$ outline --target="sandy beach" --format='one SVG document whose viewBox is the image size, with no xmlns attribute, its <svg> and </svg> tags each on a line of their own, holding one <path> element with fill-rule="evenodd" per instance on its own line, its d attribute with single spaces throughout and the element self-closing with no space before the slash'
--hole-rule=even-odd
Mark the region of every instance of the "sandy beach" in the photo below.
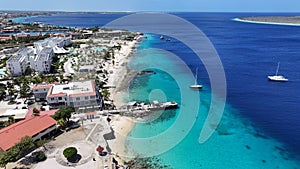
<svg viewBox="0 0 300 169">
<path fill-rule="evenodd" d="M 129 84 L 131 80 L 134 75 L 134 73 L 129 70 L 128 66 L 128 62 L 130 57 L 135 51 L 136 46 L 138 42 L 137 41 L 133 41 L 121 46 L 121 50 L 115 53 L 115 65 L 110 66 L 109 70 L 113 70 L 108 79 L 108 83 L 113 85 L 117 88 L 110 88 L 110 97 L 113 101 L 115 106 L 119 108 L 127 103 L 124 102 L 124 98 L 128 90 Z M 110 124 L 114 131 L 115 139 L 107 141 L 109 145 L 116 157 L 119 162 L 123 163 L 126 158 L 128 152 L 126 144 L 126 138 L 130 131 L 131 131 L 135 124 L 134 120 L 128 117 L 118 115 L 114 115 Z"/>
<path fill-rule="evenodd" d="M 108 84 L 110 84 L 116 87 L 117 88 L 111 88 L 110 91 L 110 97 L 114 102 L 115 106 L 118 108 L 124 105 L 125 104 L 123 99 L 128 89 L 130 81 L 131 81 L 133 74 L 128 68 L 128 64 L 129 58 L 135 51 L 135 48 L 138 42 L 137 41 L 133 41 L 126 44 L 127 45 L 122 45 L 122 46 L 121 50 L 115 53 L 115 65 L 110 65 L 109 71 L 113 71 L 110 75 L 108 80 Z"/>
<path fill-rule="evenodd" d="M 114 116 L 111 123 L 111 127 L 113 128 L 114 132 L 115 139 L 111 140 L 107 140 L 107 141 L 109 145 L 112 150 L 112 152 L 115 156 L 119 162 L 123 163 L 124 161 L 128 159 L 128 150 L 126 144 L 126 140 L 127 136 L 134 126 L 135 124 L 135 122 L 130 118 L 122 116 Z"/>
</svg>

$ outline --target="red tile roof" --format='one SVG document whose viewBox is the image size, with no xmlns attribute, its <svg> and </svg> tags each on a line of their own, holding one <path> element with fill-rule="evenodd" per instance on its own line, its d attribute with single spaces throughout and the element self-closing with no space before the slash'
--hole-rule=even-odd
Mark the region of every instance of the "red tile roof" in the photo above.
<svg viewBox="0 0 300 169">
<path fill-rule="evenodd" d="M 41 115 L 45 115 L 52 116 L 60 109 L 54 109 L 52 110 L 41 111 L 40 114 Z"/>
<path fill-rule="evenodd" d="M 84 113 L 87 115 L 96 115 L 96 112 L 86 112 L 88 113 Z"/>
<path fill-rule="evenodd" d="M 46 115 L 51 116 L 53 116 L 59 109 L 48 110 L 44 111 L 40 111 L 40 107 L 36 107 L 40 112 L 40 116 Z M 33 109 L 35 108 L 30 108 L 27 112 L 25 119 L 28 119 L 34 117 L 33 113 Z"/>
<path fill-rule="evenodd" d="M 27 136 L 31 136 L 31 137 L 40 132 L 56 124 L 56 121 L 51 117 L 47 115 L 42 115 L 44 116 L 39 116 L 24 120 L 18 122 L 5 128 L 0 130 L 0 148 L 4 151 L 8 150 L 21 140 L 22 137 Z"/>
<path fill-rule="evenodd" d="M 37 85 L 32 88 L 33 90 L 36 89 L 45 89 L 48 88 L 49 89 L 53 86 L 51 85 Z"/>
<path fill-rule="evenodd" d="M 33 113 L 33 109 L 35 108 L 29 108 L 29 109 L 26 114 L 25 119 L 28 119 L 34 117 Z M 36 107 L 39 111 L 40 111 L 40 107 Z"/>
<path fill-rule="evenodd" d="M 62 93 L 52 94 L 48 95 L 48 97 L 51 97 L 49 98 L 54 97 L 62 97 L 67 95 L 67 93 L 60 92 Z"/>
</svg>

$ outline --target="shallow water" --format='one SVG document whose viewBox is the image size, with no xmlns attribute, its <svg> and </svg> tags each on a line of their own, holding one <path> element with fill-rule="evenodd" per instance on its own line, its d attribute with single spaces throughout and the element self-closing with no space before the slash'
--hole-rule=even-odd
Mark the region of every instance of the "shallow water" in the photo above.
<svg viewBox="0 0 300 169">
<path fill-rule="evenodd" d="M 288 152 L 282 144 L 263 133 L 261 130 L 254 128 L 252 123 L 246 118 L 241 116 L 239 111 L 227 103 L 222 120 L 216 131 L 210 139 L 202 145 L 197 141 L 207 115 L 210 103 L 210 91 L 204 89 L 200 95 L 201 103 L 195 123 L 192 129 L 182 141 L 174 147 L 167 151 L 157 156 L 166 164 L 173 168 L 183 169 L 188 168 L 266 168 L 298 168 L 299 164 L 294 155 Z M 130 100 L 149 101 L 150 93 L 157 90 L 161 90 L 165 96 L 164 100 L 181 102 L 181 94 L 178 85 L 172 77 L 165 72 L 156 70 L 156 74 L 136 77 L 131 83 L 130 96 Z M 158 152 L 168 148 L 165 144 L 159 145 L 150 143 L 146 146 L 131 140 L 131 137 L 147 138 L 162 134 L 172 126 L 178 119 L 179 113 L 191 113 L 189 112 L 180 112 L 181 108 L 188 105 L 181 105 L 179 110 L 167 110 L 158 118 L 150 123 L 139 123 L 133 128 L 127 141 L 129 147 L 134 152 L 140 155 L 154 150 Z M 153 58 L 161 58 L 157 64 L 173 67 L 183 80 L 189 82 L 185 85 L 192 84 L 192 79 L 185 79 L 185 72 L 180 71 L 180 65 L 165 53 L 152 53 L 146 54 L 137 52 L 131 59 L 130 64 L 131 69 L 139 69 L 140 65 L 145 64 L 153 65 Z M 146 48 L 152 47 L 151 44 L 156 43 L 165 43 L 160 40 L 158 35 L 148 35 L 148 38 L 140 45 L 139 50 Z M 153 100 L 159 100 L 161 94 L 157 93 L 156 97 L 152 96 Z M 188 121 L 181 126 L 189 125 Z M 173 140 L 173 137 L 168 137 L 167 140 Z M 165 140 L 159 140 L 164 144 Z"/>
</svg>

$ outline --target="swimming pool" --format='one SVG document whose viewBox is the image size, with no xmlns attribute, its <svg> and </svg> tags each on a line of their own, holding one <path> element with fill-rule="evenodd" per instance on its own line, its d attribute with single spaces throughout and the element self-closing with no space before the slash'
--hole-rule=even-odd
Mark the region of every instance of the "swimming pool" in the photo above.
<svg viewBox="0 0 300 169">
<path fill-rule="evenodd" d="M 5 70 L 7 69 L 0 69 L 0 75 L 5 75 Z"/>
</svg>

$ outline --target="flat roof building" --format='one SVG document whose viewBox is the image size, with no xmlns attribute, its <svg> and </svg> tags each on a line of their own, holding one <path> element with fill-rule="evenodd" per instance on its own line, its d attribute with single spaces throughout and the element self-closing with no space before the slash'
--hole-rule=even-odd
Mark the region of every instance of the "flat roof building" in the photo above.
<svg viewBox="0 0 300 169">
<path fill-rule="evenodd" d="M 40 52 L 43 48 L 48 47 L 49 47 L 54 49 L 55 47 L 62 48 L 62 47 L 67 46 L 71 44 L 71 37 L 51 37 L 44 40 L 41 40 L 34 43 L 34 45 L 38 52 Z"/>
<path fill-rule="evenodd" d="M 45 100 L 49 103 L 48 104 L 54 107 L 63 106 L 71 106 L 75 108 L 84 107 L 101 108 L 102 102 L 102 101 L 101 97 L 94 80 L 88 80 L 86 81 L 79 81 L 71 82 L 67 84 L 58 84 L 42 85 L 38 85 L 33 87 L 33 92 L 35 96 L 37 101 Z"/>
</svg>

